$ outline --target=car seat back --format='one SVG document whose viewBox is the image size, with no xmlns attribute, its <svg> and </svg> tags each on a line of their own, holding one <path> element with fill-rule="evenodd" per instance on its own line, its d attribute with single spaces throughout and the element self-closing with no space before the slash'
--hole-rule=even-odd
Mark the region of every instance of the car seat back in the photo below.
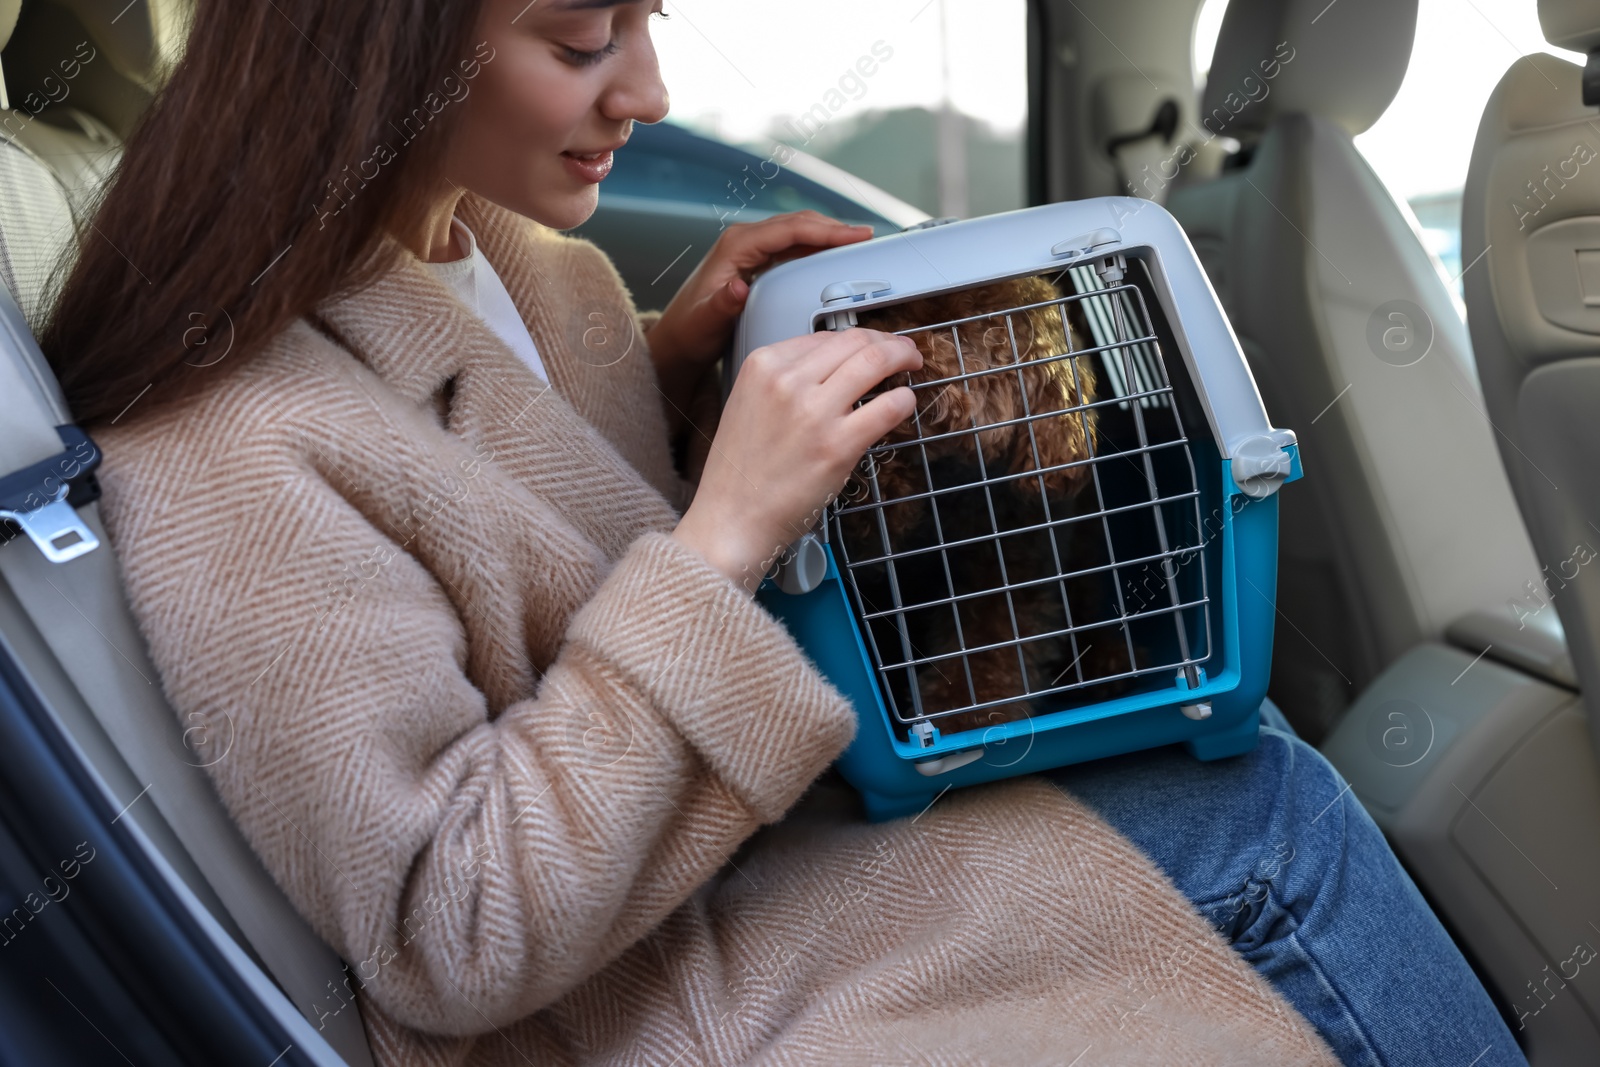
<svg viewBox="0 0 1600 1067">
<path fill-rule="evenodd" d="M 3 0 L 0 4 L 0 30 L 4 30 L 4 99 L 0 101 L 0 275 L 34 328 L 62 279 L 55 269 L 75 240 L 73 217 L 88 218 L 96 196 L 120 158 L 121 140 L 153 93 L 186 17 L 187 2 L 139 2 L 126 12 L 91 0 Z"/>
<path fill-rule="evenodd" d="M 1438 268 L 1419 242 L 1414 221 L 1393 200 L 1351 141 L 1380 117 L 1399 88 L 1409 60 L 1416 19 L 1417 0 L 1233 0 L 1226 13 L 1200 111 L 1208 130 L 1241 141 L 1240 161 L 1215 180 L 1174 189 L 1166 205 L 1184 226 L 1230 316 L 1273 421 L 1298 433 L 1308 478 L 1284 492 L 1273 696 L 1314 739 L 1384 666 L 1421 640 L 1441 638 L 1452 620 L 1474 609 L 1499 605 L 1539 571 L 1494 449 L 1463 325 Z"/>
<path fill-rule="evenodd" d="M 1483 257 L 1482 266 L 1465 277 L 1470 331 L 1502 459 L 1544 566 L 1512 592 L 1502 609 L 1523 625 L 1554 610 L 1565 630 L 1581 690 L 1600 693 L 1600 484 L 1594 472 L 1600 457 L 1600 152 L 1600 91 L 1600 11 L 1590 4 L 1559 0 L 1540 0 L 1538 11 L 1544 34 L 1555 45 L 1589 53 L 1587 69 L 1546 54 L 1525 55 L 1510 67 L 1491 96 L 1479 126 L 1463 197 L 1462 258 Z M 1600 718 L 1590 704 L 1589 726 L 1600 746 Z"/>
</svg>

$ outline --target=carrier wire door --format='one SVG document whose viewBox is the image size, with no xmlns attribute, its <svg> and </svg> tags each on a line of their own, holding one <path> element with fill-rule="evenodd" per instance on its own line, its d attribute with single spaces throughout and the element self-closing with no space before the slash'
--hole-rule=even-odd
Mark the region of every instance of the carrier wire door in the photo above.
<svg viewBox="0 0 1600 1067">
<path fill-rule="evenodd" d="M 1035 715 L 1130 692 L 1145 678 L 1169 688 L 1178 674 L 1187 688 L 1198 690 L 1211 647 L 1210 595 L 1195 462 L 1143 292 L 1124 279 L 1118 256 L 1094 267 L 1075 267 L 1051 277 L 1067 294 L 1051 300 L 895 331 L 906 336 L 945 330 L 961 355 L 960 325 L 990 319 L 1007 332 L 1012 364 L 968 371 L 963 359 L 958 375 L 912 385 L 922 411 L 928 391 L 959 388 L 986 374 L 1016 375 L 1024 412 L 1006 423 L 980 423 L 974 415 L 970 430 L 924 436 L 918 414 L 916 438 L 870 450 L 860 469 L 866 498 L 831 508 L 829 538 L 838 555 L 887 705 L 904 738 L 931 737 L 930 724 L 1006 721 L 1025 705 Z M 1061 360 L 1081 384 L 1080 365 L 1093 360 L 1099 394 L 1078 388 L 1074 407 L 1030 412 L 1021 376 L 1037 364 Z M 1093 410 L 1097 432 L 1085 428 L 1088 456 L 1054 467 L 1040 463 L 1035 429 L 1044 419 L 1082 419 Z M 1017 315 L 1043 307 L 1060 316 L 1067 349 L 1024 363 L 1016 345 Z M 1033 469 L 1011 473 L 984 452 L 983 429 L 1012 424 L 1025 425 L 1033 445 Z M 965 431 L 972 437 L 977 469 L 955 481 L 929 463 L 927 444 Z M 973 685 L 972 656 L 1015 655 L 1016 691 L 982 700 Z M 928 543 L 896 544 L 885 519 L 886 508 L 916 503 L 931 520 Z M 1009 635 L 997 641 L 970 642 L 959 606 L 974 601 L 1009 620 Z M 924 488 L 915 493 L 885 499 L 876 472 L 885 461 L 919 464 Z M 918 646 L 919 623 L 931 612 L 948 612 L 959 646 L 935 653 Z M 1087 467 L 1086 486 L 1072 500 L 1052 499 L 1042 474 L 1070 466 Z M 929 670 L 962 698 L 930 709 L 924 696 Z M 975 554 L 984 554 L 995 585 L 966 588 L 956 576 L 972 573 Z M 1055 601 L 1054 626 L 1040 630 L 1037 611 L 1018 612 L 1019 599 L 1035 605 L 1043 594 Z M 852 513 L 867 516 L 878 533 L 872 544 L 848 536 L 845 521 Z M 1014 566 L 1016 542 L 1031 539 L 1030 568 Z M 1059 666 L 1042 682 L 1027 660 Z M 1090 346 L 1074 349 L 1072 323 Z M 1032 506 L 1018 507 L 1017 495 L 1030 494 Z"/>
</svg>

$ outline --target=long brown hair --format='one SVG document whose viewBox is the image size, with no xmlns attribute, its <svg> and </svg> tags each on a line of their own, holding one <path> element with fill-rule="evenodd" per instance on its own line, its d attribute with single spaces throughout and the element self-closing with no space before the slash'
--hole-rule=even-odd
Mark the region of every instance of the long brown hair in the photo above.
<svg viewBox="0 0 1600 1067">
<path fill-rule="evenodd" d="M 122 162 L 78 242 L 78 252 L 40 337 L 75 417 L 86 426 L 117 417 L 134 401 L 152 405 L 187 395 L 246 357 L 330 294 L 360 287 L 383 270 L 381 232 L 418 215 L 440 181 L 456 107 L 436 106 L 487 58 L 471 39 L 483 0 L 312 0 L 200 0 L 184 56 L 126 144 Z"/>
</svg>

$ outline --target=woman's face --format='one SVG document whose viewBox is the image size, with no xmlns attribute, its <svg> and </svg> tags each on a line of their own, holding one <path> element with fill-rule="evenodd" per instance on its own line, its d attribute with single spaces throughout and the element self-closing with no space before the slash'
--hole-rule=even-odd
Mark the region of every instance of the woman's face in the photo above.
<svg viewBox="0 0 1600 1067">
<path fill-rule="evenodd" d="M 649 19 L 662 10 L 659 0 L 484 0 L 476 41 L 481 67 L 464 101 L 446 175 L 450 181 L 501 206 L 553 228 L 566 229 L 585 221 L 597 206 L 599 181 L 611 168 L 611 152 L 628 139 L 634 119 L 654 124 L 664 118 L 670 105 L 649 32 Z"/>
</svg>

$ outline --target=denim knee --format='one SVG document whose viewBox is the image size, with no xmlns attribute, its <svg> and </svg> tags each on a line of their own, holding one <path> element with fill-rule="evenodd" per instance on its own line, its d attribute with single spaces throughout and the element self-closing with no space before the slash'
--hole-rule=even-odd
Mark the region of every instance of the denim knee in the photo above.
<svg viewBox="0 0 1600 1067">
<path fill-rule="evenodd" d="M 1296 833 L 1296 819 L 1308 822 L 1320 842 L 1329 828 L 1334 842 L 1342 836 L 1342 821 L 1329 802 L 1354 803 L 1341 777 L 1320 753 L 1293 734 L 1263 726 L 1258 747 L 1242 755 L 1202 763 L 1177 745 L 1049 771 L 1051 780 L 1092 807 L 1157 863 L 1196 906 L 1226 927 L 1237 927 L 1236 919 L 1255 917 L 1256 911 L 1240 914 L 1261 899 L 1268 884 L 1279 881 L 1314 848 L 1305 833 Z"/>
<path fill-rule="evenodd" d="M 1241 862 L 1220 899 L 1196 901 L 1197 907 L 1241 952 L 1291 933 L 1314 907 L 1322 893 L 1336 891 L 1342 880 L 1349 805 L 1357 804 L 1345 780 L 1320 752 L 1295 735 L 1264 726 L 1251 772 L 1251 790 L 1242 793 L 1241 804 L 1254 810 L 1238 810 L 1235 816 L 1243 832 L 1235 838 Z"/>
<path fill-rule="evenodd" d="M 1145 852 L 1248 962 L 1316 1026 L 1347 1064 L 1470 1062 L 1493 1049 L 1498 1057 L 1481 1062 L 1523 1063 L 1504 1023 L 1342 776 L 1318 751 L 1293 734 L 1265 725 L 1255 750 L 1205 764 L 1175 746 L 1060 769 L 1049 774 L 1058 785 L 1080 798 Z"/>
</svg>

